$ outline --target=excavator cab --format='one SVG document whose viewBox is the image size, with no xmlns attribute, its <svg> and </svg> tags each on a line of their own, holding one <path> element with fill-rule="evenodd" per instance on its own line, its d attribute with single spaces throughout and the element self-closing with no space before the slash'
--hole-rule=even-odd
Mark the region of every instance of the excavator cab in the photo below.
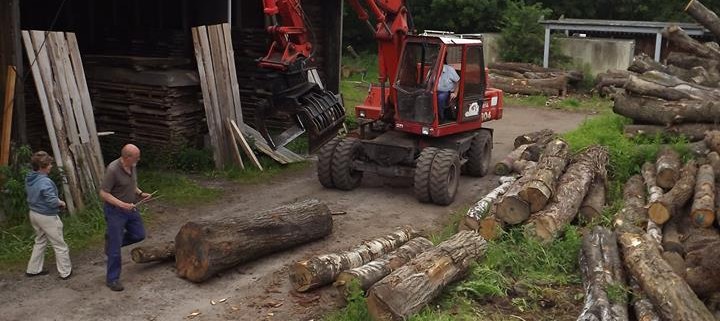
<svg viewBox="0 0 720 321">
<path fill-rule="evenodd" d="M 487 77 L 484 66 L 482 41 L 475 39 L 465 39 L 454 36 L 408 36 L 401 54 L 397 76 L 392 88 L 396 91 L 395 116 L 396 129 L 407 132 L 437 137 L 481 127 L 482 121 L 492 119 L 493 106 L 497 115 L 499 106 L 498 97 L 491 92 L 486 92 Z M 451 97 L 453 92 L 457 93 L 456 97 Z"/>
</svg>

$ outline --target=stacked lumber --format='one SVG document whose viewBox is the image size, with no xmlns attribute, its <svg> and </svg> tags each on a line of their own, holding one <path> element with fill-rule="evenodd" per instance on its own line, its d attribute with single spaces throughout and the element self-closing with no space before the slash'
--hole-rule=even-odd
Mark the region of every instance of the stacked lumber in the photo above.
<svg viewBox="0 0 720 321">
<path fill-rule="evenodd" d="M 705 131 L 718 129 L 717 125 L 720 120 L 720 106 L 718 102 L 720 95 L 720 51 L 715 43 L 702 43 L 688 36 L 686 32 L 676 25 L 671 25 L 663 30 L 663 35 L 677 50 L 669 54 L 664 64 L 653 60 L 645 55 L 637 55 L 630 67 L 627 79 L 623 84 L 624 93 L 615 95 L 614 112 L 633 119 L 633 124 L 626 126 L 625 131 L 627 137 L 648 136 L 674 137 L 683 136 L 692 142 L 703 140 Z M 709 30 L 720 23 L 717 15 L 703 6 L 699 1 L 690 1 L 687 7 L 687 12 Z"/>
<path fill-rule="evenodd" d="M 565 71 L 560 69 L 546 68 L 528 63 L 511 63 L 494 63 L 489 65 L 489 79 L 493 86 L 502 90 L 507 93 L 530 95 L 534 95 L 538 94 L 550 96 L 561 96 L 565 95 L 569 84 L 575 84 L 583 79 L 582 73 L 577 71 Z"/>
<path fill-rule="evenodd" d="M 102 156 L 91 102 L 77 40 L 74 33 L 35 31 L 23 30 L 22 36 L 28 61 L 37 62 L 30 66 L 50 141 L 52 152 L 57 164 L 62 167 L 64 176 L 62 187 L 68 209 L 70 213 L 83 208 L 87 197 L 94 197 L 104 174 L 104 162 Z"/>
<path fill-rule="evenodd" d="M 170 152 L 177 151 L 186 146 L 197 146 L 203 135 L 207 130 L 203 123 L 204 116 L 199 95 L 200 90 L 197 72 L 190 69 L 178 69 L 186 61 L 177 59 L 121 56 L 106 57 L 88 55 L 86 58 L 88 74 L 88 85 L 93 98 L 98 130 L 114 132 L 113 138 L 126 142 L 130 141 L 142 146 L 157 148 L 161 148 Z"/>
</svg>

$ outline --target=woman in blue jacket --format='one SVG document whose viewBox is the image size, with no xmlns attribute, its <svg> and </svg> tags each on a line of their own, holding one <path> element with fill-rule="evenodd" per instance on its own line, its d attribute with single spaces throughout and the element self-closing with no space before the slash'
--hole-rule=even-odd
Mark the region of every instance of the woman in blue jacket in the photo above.
<svg viewBox="0 0 720 321">
<path fill-rule="evenodd" d="M 26 185 L 27 201 L 30 209 L 29 214 L 30 221 L 36 233 L 35 242 L 32 253 L 26 272 L 26 276 L 31 277 L 43 275 L 48 275 L 48 271 L 43 269 L 45 252 L 48 240 L 52 246 L 55 253 L 57 268 L 60 278 L 65 280 L 70 278 L 72 270 L 68 247 L 63 237 L 63 224 L 59 216 L 60 208 L 65 207 L 65 202 L 58 198 L 58 189 L 48 175 L 52 167 L 53 158 L 42 150 L 33 154 L 31 161 L 33 171 L 26 175 Z"/>
</svg>

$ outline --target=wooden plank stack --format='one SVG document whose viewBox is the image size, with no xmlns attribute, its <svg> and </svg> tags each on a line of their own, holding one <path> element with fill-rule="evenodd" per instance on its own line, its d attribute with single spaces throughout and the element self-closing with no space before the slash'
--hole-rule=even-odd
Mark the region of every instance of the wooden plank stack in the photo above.
<svg viewBox="0 0 720 321">
<path fill-rule="evenodd" d="M 30 62 L 34 80 L 51 143 L 53 154 L 58 165 L 62 167 L 64 174 L 63 190 L 68 208 L 71 213 L 84 207 L 85 197 L 97 195 L 97 190 L 103 177 L 104 167 L 92 106 L 76 38 L 74 33 L 34 31 L 22 31 L 23 42 Z"/>
</svg>

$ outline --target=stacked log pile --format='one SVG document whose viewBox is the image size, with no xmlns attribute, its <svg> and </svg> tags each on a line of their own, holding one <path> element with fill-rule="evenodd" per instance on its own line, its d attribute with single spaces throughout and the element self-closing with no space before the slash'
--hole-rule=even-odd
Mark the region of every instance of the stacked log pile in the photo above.
<svg viewBox="0 0 720 321">
<path fill-rule="evenodd" d="M 614 112 L 633 119 L 633 124 L 626 126 L 625 132 L 628 137 L 645 136 L 655 137 L 657 135 L 667 137 L 685 136 L 691 142 L 702 140 L 706 131 L 720 129 L 720 106 L 717 101 L 720 96 L 720 51 L 716 43 L 702 43 L 690 37 L 686 32 L 676 25 L 671 25 L 663 30 L 663 35 L 678 51 L 670 53 L 664 63 L 657 62 L 646 55 L 636 56 L 625 77 L 626 81 L 621 84 L 625 92 L 615 95 Z M 720 25 L 720 19 L 698 1 L 690 1 L 687 7 L 687 12 L 705 27 L 712 31 L 714 26 Z M 612 82 L 598 78 L 598 86 Z M 618 77 L 613 85 L 618 85 L 623 77 Z"/>
<path fill-rule="evenodd" d="M 200 103 L 200 89 L 196 71 L 190 66 L 183 70 L 182 62 L 177 59 L 167 58 L 121 57 L 88 56 L 88 84 L 95 109 L 98 130 L 114 132 L 113 139 L 134 142 L 143 146 L 166 148 L 178 150 L 187 145 L 196 146 L 206 131 L 203 109 Z"/>
<path fill-rule="evenodd" d="M 583 75 L 581 72 L 572 70 L 568 71 L 552 68 L 546 68 L 528 63 L 519 63 L 509 62 L 507 63 L 494 63 L 489 65 L 489 79 L 493 87 L 501 89 L 506 93 L 530 95 L 562 96 L 566 94 L 569 86 L 575 85 L 583 79 Z"/>
</svg>

